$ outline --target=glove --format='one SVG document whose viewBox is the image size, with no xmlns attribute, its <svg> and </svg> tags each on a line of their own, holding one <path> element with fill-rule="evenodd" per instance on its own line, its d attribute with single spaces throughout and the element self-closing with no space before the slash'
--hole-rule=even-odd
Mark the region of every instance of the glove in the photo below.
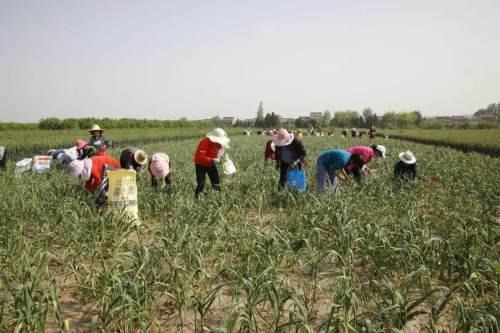
<svg viewBox="0 0 500 333">
<path fill-rule="evenodd" d="M 215 165 L 216 165 L 220 164 L 221 160 L 220 162 L 220 158 L 214 158 L 213 161 Z"/>
</svg>

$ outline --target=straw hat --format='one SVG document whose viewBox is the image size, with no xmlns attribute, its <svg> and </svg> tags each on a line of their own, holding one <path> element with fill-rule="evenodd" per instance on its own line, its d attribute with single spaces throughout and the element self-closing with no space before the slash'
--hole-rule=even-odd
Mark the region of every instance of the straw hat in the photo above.
<svg viewBox="0 0 500 333">
<path fill-rule="evenodd" d="M 286 129 L 282 128 L 281 127 L 273 137 L 272 139 L 274 144 L 278 147 L 286 146 L 290 144 L 293 140 L 294 139 L 294 135 L 293 133 L 289 133 Z"/>
<path fill-rule="evenodd" d="M 387 157 L 386 156 L 386 150 L 385 146 L 381 145 L 376 145 L 376 150 L 380 152 L 383 158 Z"/>
<path fill-rule="evenodd" d="M 166 177 L 169 173 L 170 172 L 169 165 L 169 156 L 163 153 L 156 153 L 152 155 L 150 164 L 149 169 L 152 175 L 158 179 L 162 179 Z"/>
<path fill-rule="evenodd" d="M 207 134 L 207 138 L 208 137 L 210 141 L 220 144 L 225 149 L 229 148 L 229 144 L 230 140 L 224 130 L 220 128 L 217 128 Z"/>
<path fill-rule="evenodd" d="M 148 156 L 143 150 L 139 149 L 134 152 L 134 159 L 138 164 L 143 165 L 147 163 L 148 157 Z"/>
<path fill-rule="evenodd" d="M 400 160 L 406 164 L 412 164 L 416 163 L 416 159 L 414 155 L 411 151 L 407 150 L 409 151 L 401 152 L 399 155 Z"/>
<path fill-rule="evenodd" d="M 100 127 L 100 126 L 96 124 L 95 123 L 89 131 L 92 135 L 92 132 L 96 131 L 100 131 L 102 133 L 103 131 Z"/>
</svg>

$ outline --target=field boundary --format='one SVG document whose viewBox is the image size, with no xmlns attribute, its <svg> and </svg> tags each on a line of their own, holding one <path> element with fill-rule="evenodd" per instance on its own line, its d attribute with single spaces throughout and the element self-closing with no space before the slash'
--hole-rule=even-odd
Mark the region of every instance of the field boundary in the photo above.
<svg viewBox="0 0 500 333">
<path fill-rule="evenodd" d="M 394 134 L 396 135 L 389 135 L 389 138 L 431 145 L 440 146 L 456 149 L 466 153 L 471 152 L 475 152 L 491 156 L 492 157 L 500 157 L 500 147 L 486 146 L 482 146 L 475 144 L 471 144 L 456 142 L 449 142 L 436 139 L 420 138 L 410 136 L 400 135 Z M 382 133 L 376 135 L 383 137 Z"/>
</svg>

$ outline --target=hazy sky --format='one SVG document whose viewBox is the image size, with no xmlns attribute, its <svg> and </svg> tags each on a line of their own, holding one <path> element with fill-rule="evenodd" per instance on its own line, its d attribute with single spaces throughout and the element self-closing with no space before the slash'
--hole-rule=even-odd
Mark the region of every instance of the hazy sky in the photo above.
<svg viewBox="0 0 500 333">
<path fill-rule="evenodd" d="M 421 110 L 424 115 L 469 114 L 491 102 L 500 102 L 500 0 L 399 1 L 311 1 L 276 0 L 230 1 L 97 1 L 83 0 L 50 1 L 0 0 L 0 121 L 36 121 L 44 117 L 73 117 L 96 116 L 177 119 L 183 116 L 194 119 L 233 115 L 242 118 L 254 117 L 260 100 L 264 101 L 264 111 L 294 117 L 314 111 L 372 108 L 376 112 Z"/>
</svg>

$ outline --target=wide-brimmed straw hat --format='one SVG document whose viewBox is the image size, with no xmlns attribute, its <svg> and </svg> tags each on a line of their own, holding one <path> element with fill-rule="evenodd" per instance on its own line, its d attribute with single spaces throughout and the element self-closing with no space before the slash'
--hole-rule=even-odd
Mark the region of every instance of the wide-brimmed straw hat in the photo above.
<svg viewBox="0 0 500 333">
<path fill-rule="evenodd" d="M 228 149 L 230 140 L 224 130 L 220 128 L 217 128 L 210 132 L 206 135 L 209 139 L 211 141 L 220 144 L 224 149 Z"/>
<path fill-rule="evenodd" d="M 376 150 L 379 151 L 383 158 L 387 157 L 386 156 L 386 150 L 385 146 L 381 145 L 376 145 Z"/>
<path fill-rule="evenodd" d="M 134 152 L 134 159 L 138 164 L 143 165 L 147 163 L 148 157 L 147 153 L 140 149 L 139 149 Z"/>
<path fill-rule="evenodd" d="M 156 153 L 152 155 L 150 164 L 149 169 L 152 175 L 158 179 L 162 179 L 166 177 L 169 173 L 170 172 L 169 165 L 169 157 L 167 154 L 161 153 Z"/>
<path fill-rule="evenodd" d="M 89 131 L 92 135 L 92 132 L 96 131 L 100 131 L 102 133 L 103 131 L 100 127 L 100 126 L 96 124 L 95 123 Z"/>
<path fill-rule="evenodd" d="M 417 161 L 414 155 L 411 151 L 407 150 L 409 151 L 401 152 L 399 155 L 399 159 L 403 162 L 407 164 L 413 164 Z"/>
<path fill-rule="evenodd" d="M 289 133 L 286 129 L 282 128 L 281 128 L 276 132 L 278 133 L 274 134 L 272 140 L 274 144 L 278 147 L 279 147 L 290 145 L 294 138 L 294 134 L 293 133 Z"/>
</svg>

